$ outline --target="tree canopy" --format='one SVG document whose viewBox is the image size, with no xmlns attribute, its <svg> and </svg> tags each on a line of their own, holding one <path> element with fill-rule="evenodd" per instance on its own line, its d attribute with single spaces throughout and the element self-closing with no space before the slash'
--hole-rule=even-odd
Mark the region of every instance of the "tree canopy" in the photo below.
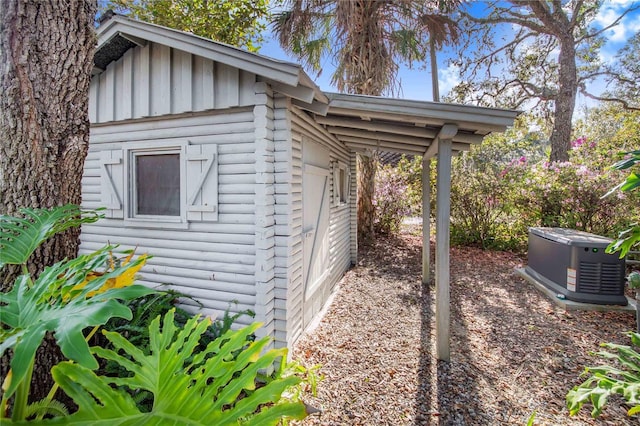
<svg viewBox="0 0 640 426">
<path fill-rule="evenodd" d="M 266 27 L 263 18 L 268 17 L 268 0 L 107 0 L 102 9 L 112 9 L 116 12 L 144 21 L 188 32 L 228 44 L 245 48 L 250 51 L 257 51 L 263 39 L 262 34 Z"/>
<path fill-rule="evenodd" d="M 636 93 L 639 79 L 632 80 L 638 64 L 624 59 L 634 50 L 631 46 L 627 54 L 621 52 L 619 65 L 609 66 L 603 63 L 599 54 L 605 42 L 605 32 L 619 24 L 623 17 L 640 6 L 636 4 L 623 11 L 606 27 L 597 27 L 595 20 L 603 2 L 592 0 L 576 0 L 568 2 L 531 0 L 527 1 L 489 1 L 483 11 L 476 3 L 462 9 L 464 42 L 461 46 L 458 62 L 464 80 L 455 90 L 453 96 L 459 101 L 472 101 L 483 105 L 533 109 L 546 116 L 552 124 L 551 137 L 551 160 L 567 161 L 571 137 L 571 126 L 577 93 L 603 100 L 624 100 L 625 105 L 633 106 L 627 97 Z M 600 95 L 590 93 L 591 83 L 600 76 L 613 82 L 614 91 Z"/>
<path fill-rule="evenodd" d="M 321 74 L 323 60 L 331 60 L 336 68 L 330 81 L 342 92 L 378 96 L 399 91 L 398 69 L 400 63 L 423 61 L 426 57 L 430 30 L 439 33 L 433 39 L 434 45 L 441 46 L 448 35 L 454 32 L 451 20 L 438 12 L 446 6 L 458 3 L 458 0 L 421 2 L 413 0 L 353 0 L 349 1 L 329 0 L 291 0 L 282 2 L 283 11 L 275 15 L 272 23 L 281 46 L 302 61 L 304 67 Z M 374 155 L 358 155 L 358 231 L 361 238 L 369 238 L 373 235 L 374 213 L 373 199 L 376 165 Z"/>
</svg>

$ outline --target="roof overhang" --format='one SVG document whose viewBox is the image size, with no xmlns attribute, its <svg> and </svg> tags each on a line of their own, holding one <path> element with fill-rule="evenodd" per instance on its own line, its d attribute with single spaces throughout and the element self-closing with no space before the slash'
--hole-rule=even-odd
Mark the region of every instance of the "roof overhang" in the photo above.
<svg viewBox="0 0 640 426">
<path fill-rule="evenodd" d="M 433 143 L 439 139 L 451 139 L 454 152 L 469 150 L 471 145 L 482 143 L 483 137 L 492 132 L 501 132 L 513 123 L 519 112 L 517 111 L 452 104 L 357 95 L 328 93 L 329 107 L 326 116 L 316 118 L 317 122 L 325 126 L 327 130 L 353 150 L 359 152 L 375 151 L 432 157 L 437 153 L 437 144 Z"/>
</svg>

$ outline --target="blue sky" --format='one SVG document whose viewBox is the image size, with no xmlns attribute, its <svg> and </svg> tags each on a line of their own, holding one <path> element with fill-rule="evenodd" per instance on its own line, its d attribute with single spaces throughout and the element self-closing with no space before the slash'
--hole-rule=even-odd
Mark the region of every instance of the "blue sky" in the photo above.
<svg viewBox="0 0 640 426">
<path fill-rule="evenodd" d="M 400 70 L 399 76 L 401 81 L 401 92 L 397 97 L 408 99 L 423 100 L 432 100 L 431 89 L 431 77 L 429 71 L 425 68 L 425 64 L 415 64 L 412 70 L 403 65 Z M 614 58 L 615 54 L 624 44 L 627 39 L 640 30 L 640 11 L 635 11 L 634 13 L 626 16 L 618 26 L 606 33 L 607 42 L 601 51 L 602 61 L 609 62 Z M 638 1 L 622 0 L 605 0 L 594 25 L 601 28 L 611 23 L 619 15 L 621 11 L 633 4 L 638 4 Z M 438 56 L 440 94 L 442 98 L 459 81 L 457 70 L 452 66 L 448 64 L 448 54 L 444 52 Z M 287 55 L 280 47 L 277 41 L 269 34 L 265 34 L 265 41 L 260 50 L 261 54 L 278 59 L 297 62 L 295 58 Z M 330 84 L 330 79 L 333 69 L 330 59 L 325 59 L 323 73 L 317 78 L 313 73 L 309 73 L 322 90 L 334 92 L 338 90 Z M 591 106 L 593 102 L 580 96 L 577 102 L 578 109 L 585 106 Z"/>
</svg>

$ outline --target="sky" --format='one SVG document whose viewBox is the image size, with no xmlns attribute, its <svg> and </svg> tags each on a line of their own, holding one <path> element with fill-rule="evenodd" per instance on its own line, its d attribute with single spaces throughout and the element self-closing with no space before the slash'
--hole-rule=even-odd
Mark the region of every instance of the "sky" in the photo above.
<svg viewBox="0 0 640 426">
<path fill-rule="evenodd" d="M 425 64 L 414 64 L 412 70 L 405 65 L 401 65 L 399 75 L 401 83 L 401 92 L 396 97 L 408 99 L 432 101 L 431 86 L 431 76 Z M 611 62 L 615 56 L 616 52 L 622 47 L 627 39 L 640 30 L 640 11 L 635 11 L 634 13 L 626 16 L 620 24 L 606 33 L 607 42 L 601 50 L 601 57 L 604 62 Z M 438 57 L 439 81 L 441 99 L 460 81 L 457 69 L 447 61 L 452 54 L 445 52 L 441 52 Z M 595 25 L 599 28 L 609 25 L 625 9 L 640 1 L 620 0 L 604 0 L 603 5 L 595 21 Z M 280 47 L 271 33 L 265 35 L 265 40 L 259 53 L 271 57 L 292 62 L 298 62 L 295 58 L 286 54 Z M 329 82 L 334 68 L 329 59 L 324 59 L 322 74 L 318 77 L 312 72 L 308 71 L 309 75 L 323 91 L 334 92 L 338 90 Z M 577 102 L 577 110 L 583 109 L 594 104 L 592 100 L 579 96 Z M 605 86 L 600 82 L 597 87 L 601 89 Z"/>
</svg>

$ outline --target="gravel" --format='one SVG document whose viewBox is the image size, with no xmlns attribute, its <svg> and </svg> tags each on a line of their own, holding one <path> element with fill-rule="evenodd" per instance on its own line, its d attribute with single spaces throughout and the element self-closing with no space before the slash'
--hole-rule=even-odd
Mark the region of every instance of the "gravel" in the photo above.
<svg viewBox="0 0 640 426">
<path fill-rule="evenodd" d="M 437 361 L 435 350 L 435 311 L 434 286 L 421 285 L 421 239 L 419 226 L 409 225 L 397 236 L 381 237 L 372 245 L 361 247 L 358 265 L 350 270 L 340 283 L 336 296 L 319 325 L 303 335 L 294 348 L 293 357 L 306 366 L 321 365 L 320 373 L 324 375 L 315 398 L 309 396 L 307 403 L 322 410 L 297 424 L 315 425 L 525 425 L 530 415 L 536 411 L 536 425 L 639 425 L 638 417 L 628 418 L 623 400 L 613 398 L 598 421 L 590 418 L 590 407 L 585 407 L 578 416 L 570 417 L 565 407 L 565 394 L 578 383 L 585 366 L 597 364 L 599 360 L 587 352 L 597 350 L 600 342 L 609 341 L 628 344 L 624 332 L 635 328 L 634 314 L 622 312 L 568 312 L 552 303 L 514 272 L 514 268 L 524 266 L 525 260 L 511 253 L 482 251 L 474 248 L 453 247 L 451 253 L 451 362 Z"/>
</svg>

